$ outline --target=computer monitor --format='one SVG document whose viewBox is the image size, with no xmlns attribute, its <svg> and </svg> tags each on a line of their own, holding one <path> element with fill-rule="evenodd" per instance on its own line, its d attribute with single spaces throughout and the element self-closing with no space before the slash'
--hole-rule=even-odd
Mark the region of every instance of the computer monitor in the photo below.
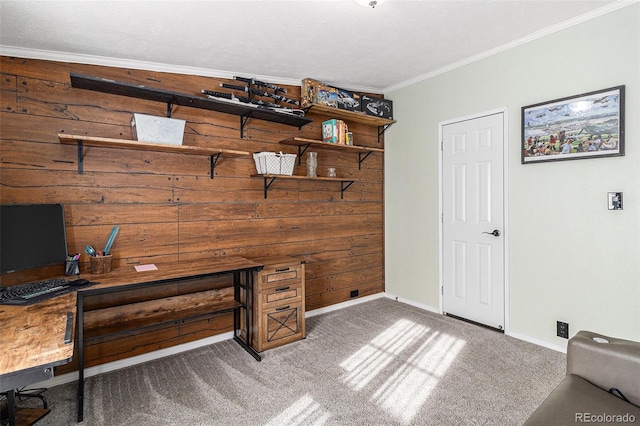
<svg viewBox="0 0 640 426">
<path fill-rule="evenodd" d="M 64 209 L 62 204 L 39 204 L 19 205 L 0 205 L 0 273 L 4 274 L 15 271 L 31 269 L 65 262 L 67 254 L 66 234 L 65 230 Z"/>
</svg>

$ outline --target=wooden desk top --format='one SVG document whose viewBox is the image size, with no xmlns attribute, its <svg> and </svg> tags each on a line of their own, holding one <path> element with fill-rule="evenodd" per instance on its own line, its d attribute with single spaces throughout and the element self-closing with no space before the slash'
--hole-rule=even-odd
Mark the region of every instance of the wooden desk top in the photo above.
<svg viewBox="0 0 640 426">
<path fill-rule="evenodd" d="M 235 256 L 224 256 L 179 262 L 155 264 L 157 270 L 137 272 L 134 265 L 122 267 L 105 274 L 82 274 L 81 277 L 97 284 L 79 290 L 82 292 L 90 292 L 97 289 L 103 289 L 128 285 L 136 284 L 194 276 L 239 271 L 249 269 L 262 269 L 263 264 L 246 258 Z"/>
<path fill-rule="evenodd" d="M 61 296 L 29 306 L 0 305 L 0 326 L 2 330 L 2 354 L 0 358 L 0 375 L 11 373 L 35 367 L 46 365 L 62 364 L 73 355 L 73 342 L 65 344 L 64 339 L 67 321 L 67 312 L 72 312 L 74 319 L 73 323 L 75 329 L 76 301 L 76 293 L 68 293 Z"/>
<path fill-rule="evenodd" d="M 3 334 L 0 362 L 0 375 L 61 361 L 71 358 L 73 354 L 73 343 L 63 344 L 66 327 L 67 312 L 72 312 L 74 316 L 74 334 L 76 322 L 76 293 L 72 292 L 43 302 L 28 306 L 0 305 L 0 325 Z M 82 292 L 185 277 L 239 271 L 249 269 L 260 269 L 263 264 L 241 257 L 225 256 L 190 261 L 156 264 L 157 270 L 137 272 L 133 265 L 117 269 L 105 274 L 82 274 L 82 277 L 98 284 L 78 290 Z"/>
</svg>

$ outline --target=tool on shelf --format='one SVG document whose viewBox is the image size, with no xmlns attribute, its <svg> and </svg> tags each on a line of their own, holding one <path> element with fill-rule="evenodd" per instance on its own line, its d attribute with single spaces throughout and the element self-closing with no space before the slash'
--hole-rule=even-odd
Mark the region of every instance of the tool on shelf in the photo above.
<svg viewBox="0 0 640 426">
<path fill-rule="evenodd" d="M 305 111 L 297 108 L 293 108 L 279 104 L 278 102 L 299 106 L 300 102 L 280 94 L 277 92 L 286 93 L 286 88 L 275 85 L 250 78 L 246 78 L 234 76 L 234 79 L 246 85 L 239 85 L 224 83 L 219 84 L 221 88 L 242 92 L 246 95 L 238 95 L 232 92 L 225 92 L 203 89 L 200 92 L 212 99 L 225 101 L 240 102 L 257 108 L 262 107 L 276 112 L 298 116 L 305 116 Z M 273 102 L 258 98 L 270 98 Z M 271 89 L 273 92 L 266 91 Z"/>
</svg>

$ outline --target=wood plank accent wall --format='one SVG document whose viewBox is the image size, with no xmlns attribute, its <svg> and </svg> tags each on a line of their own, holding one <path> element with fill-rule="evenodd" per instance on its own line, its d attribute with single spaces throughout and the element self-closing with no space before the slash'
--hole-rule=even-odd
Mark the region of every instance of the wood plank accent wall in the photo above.
<svg viewBox="0 0 640 426">
<path fill-rule="evenodd" d="M 85 148 L 84 175 L 77 174 L 77 148 L 59 143 L 57 133 L 132 139 L 130 123 L 133 112 L 162 116 L 166 115 L 166 104 L 74 88 L 70 87 L 69 72 L 74 72 L 190 94 L 197 94 L 202 89 L 219 90 L 219 82 L 233 82 L 225 79 L 8 57 L 0 57 L 0 203 L 64 203 L 69 253 L 82 252 L 87 243 L 102 248 L 114 224 L 121 228 L 113 249 L 114 267 L 232 255 L 253 258 L 283 254 L 306 261 L 306 311 L 349 300 L 352 289 L 364 296 L 384 291 L 383 212 L 383 154 L 372 153 L 358 170 L 358 154 L 318 149 L 318 175 L 326 175 L 327 167 L 336 167 L 338 176 L 357 180 L 340 199 L 340 183 L 277 180 L 264 200 L 262 179 L 248 177 L 255 172 L 253 158 L 219 158 L 213 181 L 209 177 L 209 157 L 91 147 Z M 321 124 L 327 117 L 308 113 L 314 122 L 301 128 L 250 119 L 245 129 L 245 137 L 240 139 L 240 117 L 231 115 L 179 106 L 173 108 L 173 117 L 187 120 L 183 144 L 250 151 L 278 151 L 297 153 L 296 147 L 281 145 L 279 141 L 293 136 L 321 140 Z M 383 149 L 384 141 L 378 142 L 377 128 L 356 123 L 348 123 L 357 144 Z M 62 272 L 61 267 L 1 276 L 3 286 Z M 290 86 L 288 97 L 299 98 L 300 86 Z M 305 159 L 293 174 L 305 175 Z M 88 257 L 83 255 L 82 270 L 88 270 Z"/>
</svg>

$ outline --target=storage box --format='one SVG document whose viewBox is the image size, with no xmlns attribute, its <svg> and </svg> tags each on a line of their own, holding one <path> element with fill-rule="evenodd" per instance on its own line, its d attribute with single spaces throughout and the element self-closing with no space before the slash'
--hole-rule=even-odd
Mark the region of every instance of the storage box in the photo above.
<svg viewBox="0 0 640 426">
<path fill-rule="evenodd" d="M 297 155 L 295 154 L 288 154 L 272 152 L 261 152 L 253 154 L 257 172 L 259 174 L 292 175 Z"/>
<path fill-rule="evenodd" d="M 308 78 L 302 81 L 302 107 L 306 108 L 314 104 L 319 104 L 341 109 L 360 112 L 361 110 L 361 95 L 358 93 L 335 87 L 326 84 L 319 81 Z"/>
<path fill-rule="evenodd" d="M 339 144 L 345 144 L 346 142 L 347 125 L 341 120 L 335 119 L 329 119 L 331 120 L 324 121 L 322 125 L 322 134 L 323 142 Z"/>
<path fill-rule="evenodd" d="M 362 104 L 362 111 L 369 115 L 380 117 L 382 118 L 393 119 L 393 112 L 392 101 L 382 98 L 366 95 L 361 96 Z"/>
<path fill-rule="evenodd" d="M 133 138 L 138 141 L 158 143 L 174 145 L 182 145 L 185 125 L 185 120 L 134 113 L 131 122 Z"/>
</svg>

